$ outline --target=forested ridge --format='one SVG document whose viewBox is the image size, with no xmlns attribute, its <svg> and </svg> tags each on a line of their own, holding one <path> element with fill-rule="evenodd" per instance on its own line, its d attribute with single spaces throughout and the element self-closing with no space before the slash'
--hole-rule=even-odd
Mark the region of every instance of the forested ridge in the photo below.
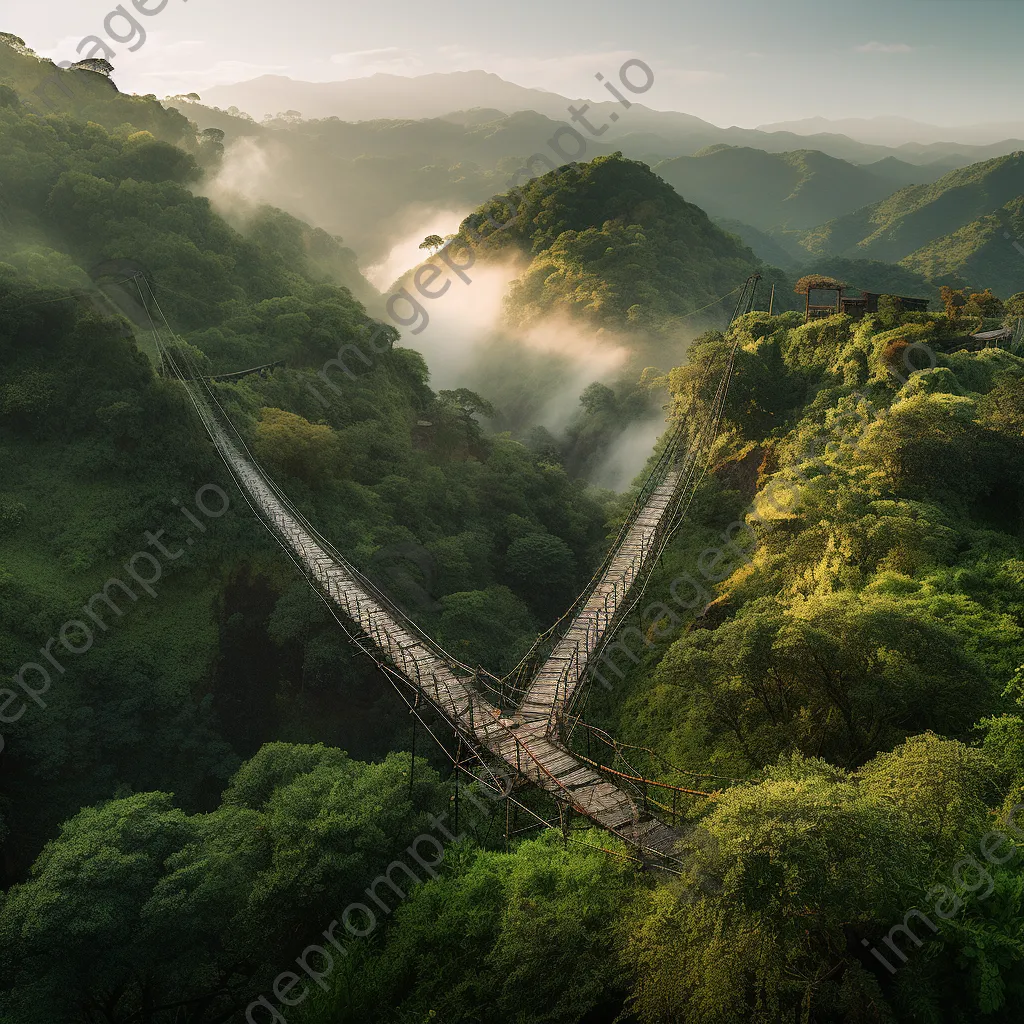
<svg viewBox="0 0 1024 1024">
<path fill-rule="evenodd" d="M 880 168 L 858 166 L 810 149 L 778 154 L 753 149 L 722 145 L 710 147 L 691 157 L 679 157 L 656 165 L 657 173 L 713 216 L 731 217 L 763 230 L 782 227 L 810 228 L 890 195 L 894 188 L 893 176 L 907 174 L 910 181 L 922 181 L 929 176 L 938 176 L 933 170 L 901 165 L 898 160 L 881 161 Z"/>
<path fill-rule="evenodd" d="M 721 318 L 728 305 L 719 299 L 738 290 L 738 283 L 755 270 L 763 270 L 768 282 L 782 273 L 765 267 L 737 238 L 719 229 L 700 208 L 684 199 L 645 165 L 617 153 L 552 171 L 483 205 L 459 230 L 463 239 L 482 238 L 476 248 L 483 258 L 521 257 L 528 261 L 507 299 L 514 320 L 525 323 L 559 311 L 587 320 L 597 328 L 648 330 L 666 337 L 677 331 L 684 318 L 711 305 L 708 319 Z"/>
<path fill-rule="evenodd" d="M 1016 152 L 952 171 L 933 183 L 909 186 L 880 201 L 807 232 L 802 242 L 812 253 L 878 259 L 898 264 L 940 283 L 953 284 L 965 279 L 984 283 L 1004 296 L 1019 290 L 1019 280 L 1009 242 L 1019 236 L 1023 227 L 1021 197 L 1024 192 L 1024 153 Z"/>
<path fill-rule="evenodd" d="M 0 96 L 0 482 L 0 664 L 8 678 L 39 653 L 138 552 L 180 548 L 155 585 L 109 620 L 86 654 L 65 654 L 42 703 L 1 698 L 4 746 L 0 753 L 0 1020 L 11 1024 L 258 1021 L 563 1023 L 1012 1021 L 1024 1010 L 1024 834 L 1017 809 L 1024 794 L 1024 358 L 1005 349 L 960 350 L 973 312 L 901 313 L 891 306 L 860 321 L 755 312 L 696 339 L 683 357 L 645 376 L 644 387 L 667 396 L 669 416 L 698 416 L 714 402 L 711 370 L 738 341 L 735 371 L 710 472 L 610 659 L 610 690 L 592 686 L 586 717 L 627 744 L 646 777 L 694 789 L 677 873 L 641 870 L 612 837 L 583 829 L 508 836 L 505 813 L 462 784 L 460 838 L 447 840 L 457 797 L 449 757 L 421 735 L 412 761 L 410 715 L 369 660 L 362 658 L 245 506 L 175 381 L 160 376 L 145 326 L 93 303 L 95 267 L 139 265 L 191 359 L 211 374 L 284 360 L 273 372 L 214 387 L 258 459 L 323 533 L 460 660 L 505 672 L 588 581 L 630 499 L 588 488 L 556 444 L 485 431 L 491 402 L 467 389 L 435 389 L 414 341 L 376 323 L 346 285 L 358 268 L 343 241 L 270 207 L 232 227 L 199 192 L 220 142 L 154 102 L 103 92 L 102 110 L 32 111 L 11 75 Z M 594 328 L 646 334 L 670 357 L 681 318 L 761 267 L 752 254 L 640 164 L 611 155 L 531 180 L 515 227 L 484 235 L 480 259 L 526 258 L 509 310 L 524 320 L 556 311 Z M 425 834 L 445 855 L 389 890 L 373 933 L 332 948 L 323 933 Z M 623 397 L 598 384 L 584 391 L 583 412 L 594 431 L 623 413 Z M 229 496 L 231 508 L 197 528 L 177 509 L 211 484 Z M 375 336 L 387 342 L 349 374 L 323 369 L 341 348 Z M 281 998 L 281 975 L 315 942 L 334 953 L 305 975 Z M 506 215 L 497 200 L 469 218 L 473 228 Z"/>
</svg>

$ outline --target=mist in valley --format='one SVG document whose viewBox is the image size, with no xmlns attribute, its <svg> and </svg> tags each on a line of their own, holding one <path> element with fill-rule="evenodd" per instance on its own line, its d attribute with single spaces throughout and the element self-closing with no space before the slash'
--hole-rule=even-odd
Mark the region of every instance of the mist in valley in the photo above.
<svg viewBox="0 0 1024 1024">
<path fill-rule="evenodd" d="M 436 235 L 443 238 L 456 233 L 463 219 L 474 209 L 468 206 L 462 208 L 440 207 L 427 204 L 412 203 L 403 209 L 404 233 L 399 238 L 390 237 L 391 247 L 383 258 L 365 267 L 363 274 L 380 292 L 385 293 L 412 267 L 420 263 L 425 253 L 420 247 L 427 236 Z"/>
<path fill-rule="evenodd" d="M 508 300 L 510 288 L 527 266 L 525 260 L 477 263 L 464 271 L 469 283 L 447 270 L 440 255 L 431 260 L 446 273 L 432 287 L 438 291 L 449 285 L 437 299 L 425 299 L 412 287 L 414 268 L 423 263 L 419 243 L 430 232 L 444 237 L 457 231 L 459 220 L 445 220 L 443 211 L 435 211 L 413 233 L 399 242 L 383 262 L 366 270 L 375 284 L 404 262 L 403 273 L 388 291 L 413 295 L 419 307 L 416 321 L 403 331 L 400 344 L 421 352 L 429 368 L 432 389 L 470 388 L 492 404 L 496 413 L 486 424 L 493 432 L 505 432 L 546 454 L 556 452 L 568 471 L 600 487 L 623 491 L 642 468 L 665 425 L 665 392 L 639 387 L 649 345 L 644 337 L 591 328 L 560 313 L 520 326 L 510 323 Z M 597 400 L 580 401 L 585 391 L 598 384 Z M 402 313 L 409 308 L 404 299 L 394 307 Z M 690 340 L 689 336 L 678 345 L 681 354 Z"/>
<path fill-rule="evenodd" d="M 262 127 L 259 135 L 241 134 L 229 124 L 219 167 L 209 173 L 202 189 L 225 212 L 241 198 L 249 203 L 273 205 L 342 239 L 372 271 L 381 289 L 418 259 L 414 245 L 403 264 L 398 261 L 402 243 L 421 227 L 432 233 L 433 224 L 453 220 L 456 226 L 463 216 L 499 189 L 502 183 L 474 165 L 460 165 L 455 158 L 438 160 L 431 152 L 379 155 L 354 149 L 327 134 L 309 134 L 302 123 L 285 127 Z M 373 138 L 359 144 L 369 146 Z"/>
<path fill-rule="evenodd" d="M 526 260 L 476 262 L 464 272 L 468 282 L 447 267 L 439 254 L 431 259 L 444 273 L 431 288 L 444 294 L 428 300 L 413 287 L 412 274 L 424 261 L 423 240 L 433 234 L 445 239 L 456 233 L 473 205 L 403 201 L 398 192 L 389 214 L 377 223 L 374 238 L 355 250 L 360 279 L 341 279 L 375 316 L 388 322 L 387 301 L 404 288 L 419 308 L 411 317 L 406 299 L 391 307 L 406 321 L 399 344 L 419 351 L 427 362 L 434 391 L 467 387 L 491 403 L 496 413 L 484 426 L 493 432 L 507 432 L 595 485 L 614 490 L 624 490 L 643 467 L 665 423 L 665 393 L 640 390 L 637 384 L 651 354 L 650 339 L 587 326 L 557 313 L 523 326 L 513 326 L 506 314 L 510 287 L 526 268 Z M 245 233 L 260 205 L 269 203 L 333 232 L 347 208 L 359 205 L 359 196 L 342 185 L 326 195 L 309 192 L 295 182 L 293 145 L 272 137 L 229 139 L 219 170 L 206 181 L 203 193 L 237 229 Z M 605 385 L 602 403 L 582 405 L 580 396 L 593 384 Z M 672 366 L 681 358 L 693 334 L 688 333 L 672 346 Z"/>
</svg>

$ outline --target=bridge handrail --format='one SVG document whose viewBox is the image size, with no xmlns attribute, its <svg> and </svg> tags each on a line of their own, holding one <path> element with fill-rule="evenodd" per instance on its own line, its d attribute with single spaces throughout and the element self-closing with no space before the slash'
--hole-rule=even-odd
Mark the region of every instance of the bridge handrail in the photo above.
<svg viewBox="0 0 1024 1024">
<path fill-rule="evenodd" d="M 256 460 L 220 402 L 214 381 L 197 373 L 187 347 L 172 353 L 154 327 L 159 354 L 182 384 L 217 449 L 259 519 L 283 546 L 333 612 L 336 605 L 367 640 L 356 640 L 393 678 L 405 681 L 449 722 L 485 765 L 485 752 L 511 765 L 510 751 L 497 737 L 511 740 L 518 774 L 558 794 L 567 803 L 615 833 L 625 826 L 609 824 L 609 815 L 624 812 L 636 824 L 637 808 L 625 788 L 593 781 L 570 787 L 546 765 L 519 731 L 531 732 L 530 721 L 511 722 L 471 686 L 472 681 L 486 685 L 489 674 L 458 661 L 433 642 L 389 597 L 378 589 L 307 520 Z M 713 443 L 733 372 L 737 337 L 707 418 L 694 432 L 682 417 L 667 437 L 653 468 L 643 481 L 603 563 L 575 604 L 537 642 L 513 672 L 497 682 L 501 687 L 551 639 L 556 645 L 569 634 L 564 623 L 576 621 L 611 571 L 625 541 L 638 526 L 641 514 L 656 511 L 650 523 L 639 524 L 620 572 L 613 573 L 611 592 L 603 596 L 603 609 L 595 605 L 557 678 L 543 739 L 560 758 L 568 756 L 578 769 L 587 763 L 632 785 L 643 783 L 646 808 L 648 785 L 695 795 L 707 794 L 607 768 L 575 753 L 552 735 L 578 698 L 580 678 L 592 655 L 606 640 L 629 598 L 667 543 L 697 473 L 697 457 L 707 443 Z M 679 475 L 652 510 L 652 497 L 678 466 Z M 273 366 L 269 364 L 223 377 L 232 379 Z M 643 836 L 634 830 L 631 843 L 643 847 Z M 590 799 L 578 799 L 573 790 L 586 791 Z M 700 388 L 712 368 L 709 361 L 701 380 Z M 523 771 L 523 754 L 533 771 Z M 474 716 L 484 719 L 478 732 Z M 178 365 L 178 354 L 191 372 Z M 156 304 L 169 334 L 174 335 Z M 685 440 L 685 455 L 678 465 Z"/>
<path fill-rule="evenodd" d="M 517 754 L 517 770 L 522 774 L 522 753 L 563 795 L 565 800 L 573 806 L 578 806 L 571 790 L 549 770 L 517 733 L 516 729 L 504 723 L 500 717 L 500 710 L 494 708 L 475 693 L 469 691 L 464 695 L 453 695 L 448 681 L 439 679 L 436 672 L 430 671 L 435 697 L 431 698 L 430 687 L 424 683 L 421 667 L 415 657 L 411 658 L 413 667 L 411 673 L 407 662 L 397 664 L 391 645 L 383 643 L 379 636 L 375 637 L 359 619 L 354 619 L 361 632 L 375 642 L 374 651 L 388 660 L 396 671 L 403 673 L 409 678 L 414 674 L 418 684 L 418 688 L 473 747 L 478 749 L 483 745 L 473 727 L 472 714 L 478 705 L 490 720 L 488 725 L 495 725 L 513 741 Z M 183 380 L 225 461 L 230 463 L 231 457 L 244 461 L 216 419 L 216 414 L 187 380 Z M 468 696 L 467 706 L 461 713 L 453 715 L 435 696 L 443 685 L 451 707 L 455 707 Z M 252 473 L 263 481 L 277 498 L 279 493 L 271 478 L 252 461 Z M 325 589 L 322 582 L 304 571 L 307 580 L 321 592 Z M 344 559 L 338 556 L 342 569 L 352 573 L 352 568 Z M 471 715 L 470 728 L 466 731 L 464 719 L 466 714 Z M 376 602 L 376 594 L 363 593 L 372 602 Z M 356 584 L 363 584 L 357 573 L 352 574 Z M 297 522 L 305 529 L 306 525 L 298 513 Z M 312 539 L 319 542 L 319 538 L 311 528 Z M 335 556 L 333 550 L 327 550 L 333 560 Z M 357 605 L 359 599 L 357 589 L 354 598 Z M 442 658 L 441 662 L 445 669 L 449 667 Z M 286 503 L 286 512 L 293 513 Z M 398 643 L 399 650 L 408 650 Z M 265 511 L 259 518 L 266 520 Z M 405 623 L 398 621 L 398 625 L 404 627 Z M 334 547 L 326 542 L 329 549 Z"/>
<path fill-rule="evenodd" d="M 652 547 L 658 547 L 655 557 L 644 560 L 641 553 L 640 562 L 632 583 L 628 586 L 621 602 L 617 602 L 612 616 L 587 659 L 587 665 L 580 667 L 576 684 L 569 693 L 568 683 L 570 663 L 566 664 L 559 676 L 559 682 L 565 681 L 565 693 L 561 701 L 553 702 L 549 729 L 558 728 L 558 722 L 568 716 L 573 706 L 580 698 L 581 682 L 586 669 L 598 656 L 614 635 L 612 627 L 631 613 L 642 599 L 646 583 L 638 587 L 638 583 L 653 570 L 653 566 L 664 551 L 687 510 L 708 469 L 735 366 L 735 359 L 739 344 L 739 335 L 734 340 L 715 394 L 687 452 L 688 459 L 669 505 L 658 519 L 652 541 Z M 696 455 L 706 447 L 708 458 L 699 477 L 695 477 Z M 593 586 L 584 596 L 593 592 Z"/>
<path fill-rule="evenodd" d="M 539 661 L 539 652 L 550 642 L 565 633 L 565 623 L 573 621 L 611 565 L 621 544 L 647 506 L 651 495 L 663 482 L 687 433 L 686 418 L 680 416 L 655 465 L 642 484 L 604 560 L 574 603 L 550 628 L 540 635 L 527 653 L 503 679 L 517 679 Z M 729 322 L 734 323 L 738 317 L 751 312 L 761 274 L 750 275 L 743 285 L 729 293 L 740 292 L 735 308 Z M 731 380 L 738 343 L 737 337 L 727 358 L 726 365 L 712 407 L 718 407 L 717 415 L 720 420 L 721 410 L 718 399 L 723 399 Z M 710 363 L 701 378 L 698 388 L 702 387 L 710 371 Z M 674 519 L 669 533 L 678 525 Z M 692 443 L 687 454 L 694 454 Z M 513 689 L 523 689 L 514 685 Z"/>
</svg>

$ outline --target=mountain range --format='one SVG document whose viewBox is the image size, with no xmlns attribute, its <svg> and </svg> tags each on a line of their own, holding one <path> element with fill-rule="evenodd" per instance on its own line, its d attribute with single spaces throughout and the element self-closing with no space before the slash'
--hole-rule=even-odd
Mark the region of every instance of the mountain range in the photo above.
<svg viewBox="0 0 1024 1024">
<path fill-rule="evenodd" d="M 703 150 L 693 157 L 680 157 L 656 164 L 655 171 L 689 200 L 704 208 L 712 217 L 730 217 L 762 230 L 777 228 L 809 228 L 885 198 L 897 188 L 915 183 L 930 182 L 942 176 L 938 169 L 917 167 L 891 158 L 874 165 L 859 166 L 810 149 L 777 154 L 751 148 L 720 145 Z"/>
<path fill-rule="evenodd" d="M 723 128 L 686 113 L 656 110 L 634 101 L 626 112 L 619 103 L 572 99 L 546 90 L 523 87 L 488 72 L 476 70 L 407 77 L 380 73 L 363 78 L 323 83 L 304 82 L 277 75 L 266 75 L 243 82 L 213 87 L 204 93 L 205 103 L 227 109 L 235 107 L 257 118 L 293 110 L 306 119 L 335 117 L 347 121 L 444 117 L 451 112 L 477 106 L 508 113 L 529 109 L 562 122 L 569 118 L 569 106 L 590 106 L 586 116 L 596 127 L 606 126 L 600 141 L 637 158 L 667 158 L 693 155 L 709 145 L 749 146 L 774 153 L 813 148 L 834 157 L 858 163 L 871 163 L 891 157 L 920 165 L 938 163 L 946 170 L 1024 148 L 1024 142 L 1012 139 L 996 140 L 980 146 L 945 140 L 924 144 L 910 141 L 898 146 L 869 144 L 833 131 L 812 134 L 731 127 Z"/>
<path fill-rule="evenodd" d="M 827 260 L 868 261 L 856 278 L 871 277 L 870 287 L 932 288 L 930 282 L 977 283 L 1010 295 L 1023 287 L 1015 265 L 1019 256 L 1003 235 L 1020 236 L 1018 199 L 1024 194 L 1019 155 L 1024 141 L 980 145 L 935 140 L 944 130 L 898 118 L 842 122 L 818 120 L 766 127 L 773 131 L 721 128 L 690 115 L 659 111 L 635 104 L 598 139 L 588 138 L 585 160 L 615 151 L 646 162 L 687 201 L 698 206 L 769 264 L 797 271 Z M 300 104 L 304 114 L 333 112 L 327 120 L 299 120 L 296 112 L 258 124 L 235 117 L 226 128 L 262 136 L 261 146 L 273 145 L 289 188 L 304 201 L 273 193 L 264 198 L 345 235 L 361 252 L 378 254 L 410 218 L 407 202 L 388 213 L 396 194 L 420 204 L 469 209 L 502 189 L 511 174 L 565 123 L 571 100 L 553 93 L 527 89 L 481 71 L 407 78 L 385 74 L 354 82 L 311 84 L 271 76 L 209 92 L 206 100 L 251 102 L 250 110 Z M 779 128 L 868 130 L 899 145 L 884 146 L 831 132 L 799 135 Z M 208 122 L 230 116 L 213 107 L 193 105 L 187 112 Z M 591 124 L 601 125 L 616 104 L 591 104 Z M 329 195 L 346 196 L 334 213 L 323 208 Z M 990 137 L 1015 125 L 984 126 Z"/>
<path fill-rule="evenodd" d="M 1024 258 L 1013 243 L 1024 235 L 1024 152 L 1018 152 L 951 172 L 932 184 L 906 187 L 881 201 L 831 221 L 806 233 L 801 241 L 811 254 L 896 262 L 938 281 L 963 279 L 992 288 L 1002 295 L 1024 290 Z"/>
<path fill-rule="evenodd" d="M 885 282 L 899 263 L 904 289 L 916 282 L 971 282 L 1006 295 L 1021 291 L 1020 254 L 1013 243 L 1024 235 L 1022 153 L 1003 154 L 948 171 L 897 157 L 896 152 L 949 149 L 945 144 L 906 144 L 898 150 L 867 146 L 839 136 L 815 136 L 886 155 L 859 164 L 807 146 L 809 137 L 760 133 L 765 140 L 799 139 L 803 145 L 782 152 L 721 142 L 722 136 L 747 130 L 718 128 L 688 115 L 656 111 L 634 105 L 619 123 L 635 118 L 634 130 L 654 123 L 670 127 L 693 153 L 657 159 L 657 149 L 672 149 L 665 136 L 636 130 L 587 139 L 586 161 L 618 151 L 653 164 L 660 177 L 768 264 L 796 272 L 827 260 L 873 261 L 875 269 L 854 276 Z M 271 203 L 345 238 L 365 267 L 386 257 L 399 239 L 415 235 L 429 211 L 441 211 L 451 231 L 465 214 L 502 190 L 565 121 L 557 115 L 570 102 L 554 94 L 525 89 L 484 74 L 489 92 L 476 92 L 477 74 L 424 76 L 419 114 L 430 105 L 449 108 L 432 117 L 378 118 L 352 123 L 336 116 L 308 122 L 293 114 L 259 123 L 240 113 L 178 99 L 178 113 L 118 92 L 110 80 L 91 71 L 63 72 L 71 88 L 50 98 L 57 105 L 112 128 L 130 119 L 166 142 L 176 143 L 191 130 L 217 128 L 225 132 L 226 162 L 210 190 L 238 188 L 257 202 Z M 53 64 L 13 48 L 1 47 L 0 71 L 30 102 L 38 104 L 40 83 L 53 74 Z M 555 116 L 531 109 L 505 113 L 501 106 L 465 106 L 466 97 L 452 90 L 460 82 L 474 99 L 502 103 L 516 98 L 546 106 Z M 396 95 L 421 80 L 376 75 L 388 80 Z M 353 268 L 345 274 L 358 294 L 368 294 Z M 698 148 L 696 142 L 711 135 L 719 138 Z"/>
<path fill-rule="evenodd" d="M 972 145 L 989 145 L 1013 138 L 1024 138 L 1024 121 L 993 122 L 945 127 L 892 115 L 870 118 L 850 118 L 834 120 L 818 117 L 760 125 L 757 130 L 768 133 L 779 132 L 791 132 L 802 135 L 812 135 L 824 133 L 842 134 L 859 141 L 875 145 L 898 146 L 906 143 L 929 144 L 954 142 Z"/>
</svg>

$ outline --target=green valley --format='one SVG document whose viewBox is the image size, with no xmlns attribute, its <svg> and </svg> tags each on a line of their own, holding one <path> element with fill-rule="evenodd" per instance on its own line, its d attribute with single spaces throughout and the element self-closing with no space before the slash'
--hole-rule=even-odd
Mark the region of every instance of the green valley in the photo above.
<svg viewBox="0 0 1024 1024">
<path fill-rule="evenodd" d="M 0 1024 L 1012 1024 L 1024 1006 L 1024 152 L 941 134 L 985 98 L 977 121 L 1009 125 L 1019 71 L 1004 49 L 1024 25 L 1012 4 L 909 13 L 892 4 L 670 7 L 643 0 L 616 25 L 573 7 L 332 9 L 298 0 L 284 13 L 260 0 L 213 6 L 135 0 L 100 18 L 65 69 L 30 5 L 17 3 L 10 28 L 34 27 L 43 58 L 11 32 L 0 46 Z M 886 135 L 887 146 L 834 133 L 834 125 Z"/>
</svg>

